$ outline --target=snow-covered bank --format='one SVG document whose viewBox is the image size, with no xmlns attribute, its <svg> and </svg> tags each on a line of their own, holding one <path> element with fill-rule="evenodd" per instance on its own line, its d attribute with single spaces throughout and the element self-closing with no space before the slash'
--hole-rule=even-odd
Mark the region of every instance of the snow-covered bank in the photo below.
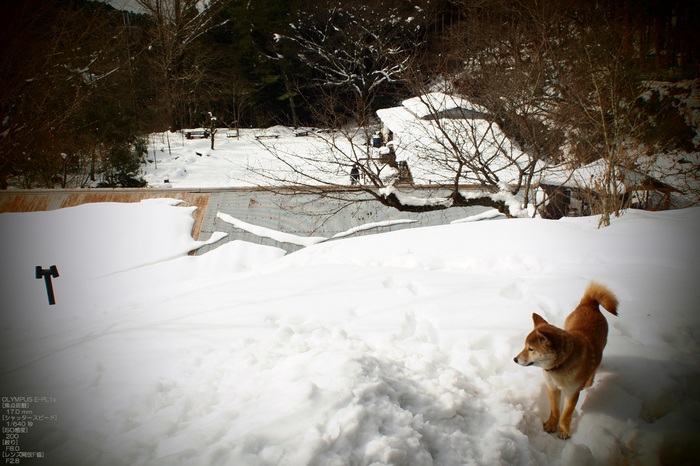
<svg viewBox="0 0 700 466">
<path fill-rule="evenodd" d="M 550 221 L 527 219 L 463 223 L 323 242 L 287 255 L 280 249 L 234 241 L 201 256 L 186 256 L 198 243 L 191 239 L 191 209 L 154 201 L 131 205 L 99 204 L 43 213 L 0 214 L 4 260 L 0 267 L 2 396 L 56 397 L 48 409 L 58 420 L 38 423 L 19 438 L 23 449 L 46 453 L 36 464 L 216 464 L 287 465 L 626 464 L 676 464 L 700 458 L 696 440 L 700 435 L 700 247 L 700 208 L 659 213 L 629 212 L 602 231 L 591 218 Z M 541 430 L 549 409 L 541 371 L 516 365 L 512 359 L 521 349 L 535 311 L 559 326 L 577 303 L 589 279 L 604 281 L 620 298 L 620 318 L 609 316 L 610 338 L 596 383 L 582 394 L 572 425 L 573 437 L 566 442 Z M 55 265 L 62 275 L 54 280 L 57 304 L 49 307 L 43 280 L 34 279 L 34 267 Z"/>
</svg>

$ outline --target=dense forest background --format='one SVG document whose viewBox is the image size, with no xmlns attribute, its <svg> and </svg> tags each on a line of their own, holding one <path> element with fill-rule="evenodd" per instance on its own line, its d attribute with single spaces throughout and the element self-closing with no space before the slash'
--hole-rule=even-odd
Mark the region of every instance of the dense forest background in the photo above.
<svg viewBox="0 0 700 466">
<path fill-rule="evenodd" d="M 206 9 L 196 0 L 137 0 L 144 14 L 117 10 L 106 4 L 85 0 L 26 0 L 4 4 L 0 30 L 0 188 L 16 187 L 139 186 L 136 176 L 148 133 L 210 125 L 214 116 L 219 127 L 314 126 L 334 126 L 373 123 L 374 111 L 436 86 L 465 96 L 489 109 L 504 130 L 538 158 L 557 160 L 563 148 L 583 161 L 606 156 L 631 137 L 653 150 L 694 150 L 694 131 L 674 107 L 673 94 L 654 91 L 649 82 L 698 79 L 700 56 L 700 1 L 684 0 L 407 0 L 330 2 L 326 0 L 211 0 Z"/>
</svg>

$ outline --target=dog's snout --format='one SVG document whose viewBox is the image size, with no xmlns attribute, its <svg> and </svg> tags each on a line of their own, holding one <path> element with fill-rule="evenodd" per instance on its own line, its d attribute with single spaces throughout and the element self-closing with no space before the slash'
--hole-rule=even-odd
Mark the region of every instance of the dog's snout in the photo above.
<svg viewBox="0 0 700 466">
<path fill-rule="evenodd" d="M 518 358 L 517 356 L 513 358 L 514 362 L 519 364 Z"/>
</svg>

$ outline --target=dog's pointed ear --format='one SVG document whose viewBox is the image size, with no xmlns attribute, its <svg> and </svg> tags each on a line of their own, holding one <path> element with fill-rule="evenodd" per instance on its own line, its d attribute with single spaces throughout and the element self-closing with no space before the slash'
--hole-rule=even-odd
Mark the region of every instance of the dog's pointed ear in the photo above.
<svg viewBox="0 0 700 466">
<path fill-rule="evenodd" d="M 550 346 L 551 344 L 551 340 L 549 336 L 548 336 L 544 333 L 540 331 L 536 331 L 536 336 L 540 343 L 544 346 Z"/>
<path fill-rule="evenodd" d="M 533 313 L 533 320 L 535 327 L 539 326 L 543 324 L 547 324 L 547 321 L 539 315 L 537 313 Z"/>
</svg>

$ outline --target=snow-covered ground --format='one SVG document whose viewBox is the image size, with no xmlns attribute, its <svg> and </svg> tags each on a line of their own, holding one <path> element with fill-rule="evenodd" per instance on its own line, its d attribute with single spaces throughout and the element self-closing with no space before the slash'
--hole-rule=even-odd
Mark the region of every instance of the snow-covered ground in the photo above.
<svg viewBox="0 0 700 466">
<path fill-rule="evenodd" d="M 350 184 L 350 166 L 342 167 L 335 163 L 328 167 L 317 161 L 328 159 L 329 149 L 335 145 L 348 154 L 351 146 L 341 135 L 335 143 L 328 140 L 332 137 L 329 133 L 310 130 L 306 136 L 295 136 L 292 127 L 276 126 L 265 129 L 239 129 L 239 137 L 227 137 L 226 129 L 220 129 L 215 136 L 215 149 L 211 149 L 211 139 L 185 139 L 184 132 L 152 134 L 149 138 L 149 162 L 143 167 L 143 177 L 151 187 L 198 188 L 246 187 L 278 185 L 280 179 L 293 182 L 313 183 L 310 178 L 300 179 L 294 176 L 292 166 L 309 177 L 317 176 L 328 183 Z"/>
<path fill-rule="evenodd" d="M 44 452 L 35 464 L 68 465 L 311 465 L 680 464 L 700 461 L 700 247 L 700 208 L 655 213 L 630 211 L 600 231 L 594 218 L 551 220 L 530 219 L 478 221 L 321 242 L 290 254 L 272 247 L 233 241 L 198 257 L 186 253 L 202 244 L 191 239 L 192 209 L 160 200 L 131 204 L 92 204 L 49 212 L 0 215 L 3 253 L 0 281 L 0 388 L 2 397 L 47 397 L 50 402 L 31 402 L 32 410 L 57 417 L 36 422 L 18 438 L 23 451 Z M 590 278 L 607 284 L 620 299 L 619 317 L 608 315 L 610 338 L 595 384 L 583 393 L 572 423 L 573 438 L 564 442 L 541 428 L 550 411 L 541 371 L 513 363 L 531 327 L 533 311 L 559 326 L 578 302 Z M 49 307 L 44 282 L 35 278 L 35 267 L 56 264 L 61 276 L 53 279 L 57 304 Z M 170 169 L 159 159 L 159 170 Z"/>
<path fill-rule="evenodd" d="M 186 139 L 184 131 L 173 133 L 157 133 L 149 136 L 148 161 L 142 168 L 142 175 L 150 187 L 197 188 L 210 188 L 278 186 L 284 183 L 350 185 L 350 173 L 355 160 L 366 161 L 368 156 L 379 157 L 380 150 L 368 146 L 371 130 L 360 128 L 348 128 L 333 133 L 312 128 L 302 129 L 304 136 L 296 136 L 293 127 L 275 126 L 267 129 L 245 128 L 238 130 L 238 137 L 227 137 L 227 129 L 219 129 L 215 136 L 214 150 L 209 139 Z M 455 172 L 439 163 L 431 163 L 418 157 L 423 152 L 440 150 L 433 139 L 439 139 L 436 128 L 417 126 L 414 120 L 404 117 L 393 123 L 396 128 L 404 126 L 405 140 L 396 147 L 397 160 L 408 161 L 415 185 L 426 185 L 437 182 L 451 184 Z M 503 180 L 512 181 L 512 170 L 499 166 L 506 160 L 496 157 L 494 147 L 508 147 L 514 151 L 510 156 L 524 158 L 523 154 L 512 146 L 498 129 L 480 120 L 471 126 L 464 123 L 450 126 L 457 133 L 466 133 L 480 140 L 480 150 L 490 157 L 493 169 Z M 376 161 L 381 177 L 387 178 L 397 173 L 393 168 Z M 472 148 L 465 135 L 454 139 Z M 474 181 L 465 178 L 464 183 Z"/>
</svg>

